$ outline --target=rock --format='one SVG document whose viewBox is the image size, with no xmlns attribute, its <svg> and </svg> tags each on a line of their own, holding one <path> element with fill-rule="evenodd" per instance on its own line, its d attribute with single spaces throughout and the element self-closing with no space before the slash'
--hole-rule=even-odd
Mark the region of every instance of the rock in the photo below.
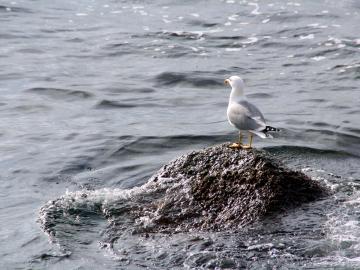
<svg viewBox="0 0 360 270">
<path fill-rule="evenodd" d="M 329 194 L 327 190 L 318 183 L 302 173 L 285 168 L 281 163 L 264 151 L 256 150 L 236 150 L 230 149 L 227 143 L 184 155 L 164 166 L 142 186 L 126 190 L 117 189 L 83 190 L 68 193 L 59 198 L 44 205 L 40 210 L 39 220 L 44 231 L 52 238 L 61 239 L 61 235 L 72 233 L 73 229 L 69 224 L 77 224 L 91 219 L 95 215 L 104 216 L 108 222 L 109 239 L 126 239 L 131 235 L 139 233 L 164 232 L 183 232 L 197 230 L 216 230 L 239 229 L 253 222 L 261 220 L 269 216 L 317 199 Z"/>
<path fill-rule="evenodd" d="M 195 229 L 206 230 L 220 230 L 232 228 L 240 228 L 255 221 L 260 220 L 272 214 L 279 213 L 283 211 L 320 198 L 328 194 L 328 191 L 317 182 L 300 172 L 291 170 L 285 167 L 264 151 L 254 149 L 248 150 L 235 150 L 228 148 L 228 143 L 226 143 L 182 156 L 166 165 L 155 174 L 146 185 L 154 185 L 163 186 L 164 195 L 157 198 L 145 212 L 149 213 L 149 217 L 152 228 L 157 231 L 169 228 L 174 228 L 180 231 L 186 231 Z M 166 182 L 165 187 L 161 184 Z"/>
</svg>

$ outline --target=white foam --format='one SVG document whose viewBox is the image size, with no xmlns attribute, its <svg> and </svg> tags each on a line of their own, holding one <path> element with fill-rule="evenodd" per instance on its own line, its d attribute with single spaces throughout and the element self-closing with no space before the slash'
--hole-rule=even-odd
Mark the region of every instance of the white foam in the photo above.
<svg viewBox="0 0 360 270">
<path fill-rule="evenodd" d="M 259 244 L 251 245 L 247 247 L 247 250 L 265 250 L 270 249 L 274 247 L 274 244 L 272 243 L 266 243 L 262 244 Z"/>
<path fill-rule="evenodd" d="M 287 5 L 290 6 L 301 6 L 301 4 L 297 2 L 287 2 Z"/>
<path fill-rule="evenodd" d="M 140 5 L 135 5 L 131 7 L 135 10 L 140 9 L 144 9 L 144 6 Z"/>
<path fill-rule="evenodd" d="M 252 44 L 257 42 L 258 40 L 258 38 L 256 37 L 249 37 L 247 40 L 242 42 L 242 44 Z"/>
<path fill-rule="evenodd" d="M 329 36 L 328 41 L 332 41 L 336 44 L 342 43 L 341 42 L 341 40 L 340 39 Z"/>
<path fill-rule="evenodd" d="M 228 20 L 232 21 L 236 21 L 239 16 L 240 15 L 234 14 L 230 16 L 229 15 Z"/>
<path fill-rule="evenodd" d="M 225 51 L 230 52 L 239 51 L 243 48 L 225 48 Z"/>
<path fill-rule="evenodd" d="M 335 212 L 328 215 L 328 220 L 325 224 L 327 231 L 327 239 L 329 239 L 336 250 L 338 250 L 336 255 L 341 257 L 346 260 L 351 259 L 351 260 L 360 261 L 360 256 L 354 256 L 355 254 L 359 254 L 358 251 L 360 247 L 360 226 L 358 210 L 360 206 L 360 192 L 356 191 L 348 201 L 346 201 L 337 208 Z"/>
<path fill-rule="evenodd" d="M 301 40 L 309 40 L 314 39 L 314 34 L 310 34 L 308 35 L 302 35 L 298 38 Z"/>
<path fill-rule="evenodd" d="M 256 15 L 262 14 L 259 12 L 259 4 L 257 3 L 251 3 L 253 2 L 247 4 L 250 6 L 254 6 L 255 7 L 251 12 L 251 14 Z"/>
</svg>

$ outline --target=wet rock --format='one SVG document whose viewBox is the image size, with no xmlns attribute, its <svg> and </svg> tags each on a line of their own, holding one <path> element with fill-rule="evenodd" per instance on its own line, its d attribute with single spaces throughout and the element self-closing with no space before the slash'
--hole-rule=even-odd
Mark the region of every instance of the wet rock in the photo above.
<svg viewBox="0 0 360 270">
<path fill-rule="evenodd" d="M 73 225 L 80 224 L 86 224 L 98 215 L 105 217 L 108 223 L 108 238 L 105 242 L 126 241 L 135 235 L 142 234 L 146 237 L 149 233 L 158 232 L 172 233 L 199 230 L 216 230 L 239 229 L 253 222 L 261 220 L 271 215 L 278 214 L 286 210 L 317 199 L 328 194 L 327 190 L 318 183 L 301 172 L 294 171 L 287 168 L 264 151 L 256 150 L 236 150 L 230 149 L 227 143 L 184 155 L 164 166 L 142 186 L 126 190 L 120 189 L 82 190 L 68 193 L 53 201 L 48 202 L 40 210 L 39 220 L 44 231 L 55 241 L 61 241 L 62 236 L 73 232 Z"/>
<path fill-rule="evenodd" d="M 163 190 L 162 195 L 152 202 L 149 207 L 145 207 L 142 212 L 147 212 L 152 230 L 160 231 L 170 227 L 180 231 L 186 231 L 195 229 L 208 230 L 220 230 L 232 228 L 239 228 L 269 216 L 320 198 L 328 194 L 327 190 L 316 182 L 301 172 L 291 170 L 287 168 L 264 151 L 256 150 L 235 150 L 228 148 L 228 144 L 222 144 L 182 156 L 166 165 L 155 174 L 146 185 L 158 185 L 158 191 Z"/>
</svg>

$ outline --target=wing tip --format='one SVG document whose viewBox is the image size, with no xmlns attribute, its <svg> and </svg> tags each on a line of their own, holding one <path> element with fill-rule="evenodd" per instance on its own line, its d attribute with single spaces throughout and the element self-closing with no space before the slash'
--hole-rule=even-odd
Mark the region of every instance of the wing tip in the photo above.
<svg viewBox="0 0 360 270">
<path fill-rule="evenodd" d="M 264 132 L 272 131 L 275 132 L 280 132 L 281 130 L 277 128 L 270 126 L 266 126 L 264 130 Z"/>
</svg>

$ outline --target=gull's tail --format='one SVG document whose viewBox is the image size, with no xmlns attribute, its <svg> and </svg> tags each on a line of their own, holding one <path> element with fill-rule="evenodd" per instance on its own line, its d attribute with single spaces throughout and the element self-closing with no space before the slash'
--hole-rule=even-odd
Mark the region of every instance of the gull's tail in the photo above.
<svg viewBox="0 0 360 270">
<path fill-rule="evenodd" d="M 266 126 L 265 129 L 264 129 L 260 131 L 250 131 L 254 134 L 264 139 L 265 138 L 273 138 L 273 136 L 267 132 L 270 132 L 268 131 L 273 132 L 277 132 L 281 130 L 270 126 Z"/>
<path fill-rule="evenodd" d="M 273 136 L 267 132 L 270 132 L 268 131 L 273 132 L 277 132 L 281 130 L 270 126 L 266 126 L 265 129 L 258 131 L 251 130 L 250 132 L 264 139 L 267 138 L 273 138 Z"/>
<path fill-rule="evenodd" d="M 279 132 L 281 130 L 271 126 L 266 126 L 266 128 L 262 131 L 265 133 L 269 131 Z"/>
</svg>

